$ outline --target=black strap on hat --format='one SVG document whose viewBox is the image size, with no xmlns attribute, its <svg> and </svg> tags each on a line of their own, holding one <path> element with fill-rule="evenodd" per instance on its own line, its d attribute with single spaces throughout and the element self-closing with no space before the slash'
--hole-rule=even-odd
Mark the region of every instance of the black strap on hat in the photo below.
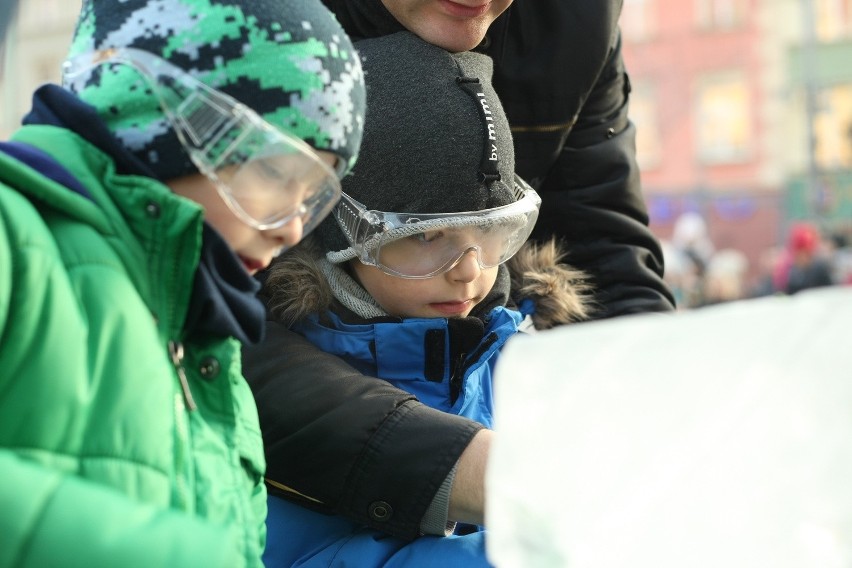
<svg viewBox="0 0 852 568">
<path fill-rule="evenodd" d="M 497 134 L 491 109 L 478 78 L 460 76 L 456 78 L 457 84 L 474 99 L 484 126 L 484 136 L 483 153 L 480 163 L 479 180 L 489 186 L 492 182 L 501 180 L 499 169 L 499 160 L 497 140 Z"/>
</svg>

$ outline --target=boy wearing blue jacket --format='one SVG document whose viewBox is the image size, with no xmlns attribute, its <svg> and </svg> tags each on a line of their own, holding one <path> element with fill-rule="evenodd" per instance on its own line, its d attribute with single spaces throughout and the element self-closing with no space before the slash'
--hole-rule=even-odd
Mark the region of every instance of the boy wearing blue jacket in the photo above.
<svg viewBox="0 0 852 568">
<path fill-rule="evenodd" d="M 272 315 L 325 351 L 341 356 L 359 372 L 377 377 L 410 392 L 427 405 L 492 426 L 492 375 L 498 351 L 520 328 L 527 314 L 539 329 L 584 318 L 588 309 L 583 275 L 561 263 L 555 243 L 540 247 L 524 246 L 538 215 L 540 200 L 535 191 L 515 175 L 511 135 L 506 118 L 491 85 L 492 61 L 486 56 L 470 52 L 452 54 L 405 32 L 355 43 L 365 68 L 368 110 L 359 165 L 345 181 L 343 199 L 313 237 L 275 261 L 267 276 L 263 292 Z M 310 510 L 310 502 L 271 478 L 266 557 L 267 566 L 487 566 L 481 527 L 447 525 L 444 537 L 424 536 L 408 543 L 344 519 Z M 377 501 L 370 509 L 373 516 L 393 515 L 389 505 Z M 446 510 L 433 512 L 436 519 L 446 519 Z"/>
</svg>

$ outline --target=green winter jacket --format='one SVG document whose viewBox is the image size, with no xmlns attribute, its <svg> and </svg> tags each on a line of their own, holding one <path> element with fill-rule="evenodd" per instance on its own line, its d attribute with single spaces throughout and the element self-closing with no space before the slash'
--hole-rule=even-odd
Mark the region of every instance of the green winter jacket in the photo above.
<svg viewBox="0 0 852 568">
<path fill-rule="evenodd" d="M 70 131 L 52 126 L 25 126 L 12 139 L 40 148 L 53 156 L 91 192 L 92 200 L 72 191 L 0 152 L 0 475 L 0 567 L 55 566 L 233 567 L 259 565 L 265 538 L 266 495 L 262 482 L 265 464 L 253 397 L 241 374 L 239 343 L 232 338 L 183 337 L 182 329 L 201 248 L 202 212 L 198 205 L 172 194 L 165 185 L 146 177 L 116 175 L 112 159 Z"/>
</svg>

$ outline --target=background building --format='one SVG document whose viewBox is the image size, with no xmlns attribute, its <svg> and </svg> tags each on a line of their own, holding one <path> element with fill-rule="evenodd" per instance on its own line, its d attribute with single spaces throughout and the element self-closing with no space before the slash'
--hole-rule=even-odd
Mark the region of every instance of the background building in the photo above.
<svg viewBox="0 0 852 568">
<path fill-rule="evenodd" d="M 20 118 L 30 109 L 31 95 L 37 86 L 46 82 L 59 82 L 61 75 L 61 64 L 67 51 L 80 6 L 80 1 L 58 0 L 20 0 L 16 21 L 10 29 L 4 53 L 4 72 L 0 82 L 0 138 L 5 139 L 20 124 Z"/>
<path fill-rule="evenodd" d="M 631 115 L 638 128 L 638 154 L 654 232 L 664 239 L 672 238 L 676 222 L 683 213 L 697 213 L 706 220 L 709 237 L 717 249 L 733 248 L 743 252 L 748 263 L 748 277 L 756 278 L 762 253 L 783 241 L 793 220 L 814 220 L 826 234 L 850 232 L 852 222 L 852 66 L 842 63 L 852 60 L 852 0 L 625 0 L 622 21 L 626 64 L 633 84 Z"/>
</svg>

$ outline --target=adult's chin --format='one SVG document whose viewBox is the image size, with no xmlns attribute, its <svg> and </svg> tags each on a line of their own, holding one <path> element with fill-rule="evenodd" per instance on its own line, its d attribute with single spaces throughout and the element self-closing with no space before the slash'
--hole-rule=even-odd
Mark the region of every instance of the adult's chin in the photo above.
<svg viewBox="0 0 852 568">
<path fill-rule="evenodd" d="M 419 30 L 414 32 L 429 42 L 450 52 L 455 53 L 472 50 L 480 44 L 485 36 L 488 26 L 477 22 L 469 22 L 451 21 L 443 25 L 437 25 Z"/>
</svg>

